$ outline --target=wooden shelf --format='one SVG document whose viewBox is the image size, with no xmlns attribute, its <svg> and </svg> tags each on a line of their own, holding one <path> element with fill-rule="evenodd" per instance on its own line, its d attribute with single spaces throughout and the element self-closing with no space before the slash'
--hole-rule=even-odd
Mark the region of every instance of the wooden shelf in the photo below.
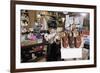
<svg viewBox="0 0 100 73">
<path fill-rule="evenodd" d="M 22 35 L 32 33 L 34 33 L 34 31 L 29 31 L 25 32 L 21 32 Z M 49 33 L 49 31 L 47 30 L 41 30 L 40 33 Z"/>
<path fill-rule="evenodd" d="M 36 46 L 45 45 L 44 43 L 36 43 L 38 44 L 34 44 L 21 46 L 21 49 L 27 48 L 31 48 Z"/>
</svg>

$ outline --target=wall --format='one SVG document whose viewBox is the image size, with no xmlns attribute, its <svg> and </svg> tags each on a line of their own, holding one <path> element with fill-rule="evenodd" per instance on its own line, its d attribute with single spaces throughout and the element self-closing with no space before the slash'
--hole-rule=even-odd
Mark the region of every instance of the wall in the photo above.
<svg viewBox="0 0 100 73">
<path fill-rule="evenodd" d="M 0 73 L 10 73 L 9 68 L 10 70 L 10 0 L 0 0 Z M 100 35 L 99 33 L 100 29 L 100 19 L 99 21 L 100 17 L 100 0 L 30 0 L 33 1 L 37 1 L 48 2 L 63 3 L 82 4 L 97 5 L 97 30 L 98 28 L 97 33 L 98 37 L 97 44 L 98 45 L 97 48 L 97 56 L 98 54 L 97 59 L 97 68 L 92 68 L 76 69 L 60 70 L 47 71 L 35 72 L 33 73 L 54 73 L 56 72 L 61 73 L 59 72 L 66 73 L 99 73 L 100 71 L 100 56 L 99 58 L 100 52 L 99 54 L 100 50 L 100 45 L 99 47 L 100 40 L 99 42 L 100 38 L 99 39 Z M 34 72 L 29 72 L 32 73 Z M 29 73 L 28 71 L 27 73 Z"/>
<path fill-rule="evenodd" d="M 34 11 L 30 10 L 29 12 L 28 10 L 29 15 L 29 19 L 30 23 L 29 22 L 29 27 L 33 27 L 33 25 L 36 19 L 36 11 Z"/>
</svg>

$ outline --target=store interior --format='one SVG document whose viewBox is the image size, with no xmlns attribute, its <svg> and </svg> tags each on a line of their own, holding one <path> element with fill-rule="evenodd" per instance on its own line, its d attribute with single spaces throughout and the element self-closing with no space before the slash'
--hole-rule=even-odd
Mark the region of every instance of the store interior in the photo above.
<svg viewBox="0 0 100 73">
<path fill-rule="evenodd" d="M 90 50 L 90 31 L 90 17 L 89 13 L 83 12 L 76 12 L 58 11 L 51 11 L 33 10 L 21 10 L 20 13 L 20 29 L 21 29 L 20 33 L 21 37 L 20 36 L 21 46 L 21 63 L 38 62 L 42 62 L 57 61 L 61 61 L 78 60 L 88 60 L 90 56 L 89 50 Z M 78 52 L 79 50 L 80 49 L 81 49 L 81 53 L 78 54 L 80 55 L 78 58 L 78 56 L 74 58 L 75 57 L 71 57 L 72 56 L 73 56 L 75 51 L 73 51 L 74 49 Z M 68 53 L 67 48 L 68 49 L 74 52 L 69 54 Z M 65 54 L 62 53 L 63 48 L 64 50 L 65 48 Z M 65 55 L 66 53 L 66 57 L 61 57 L 63 56 L 61 55 Z M 67 55 L 71 55 L 70 56 L 69 58 Z"/>
</svg>

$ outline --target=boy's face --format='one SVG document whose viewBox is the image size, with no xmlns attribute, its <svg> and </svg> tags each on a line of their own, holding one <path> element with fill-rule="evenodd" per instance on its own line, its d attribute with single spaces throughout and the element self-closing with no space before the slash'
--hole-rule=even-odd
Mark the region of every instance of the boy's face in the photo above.
<svg viewBox="0 0 100 73">
<path fill-rule="evenodd" d="M 53 28 L 49 28 L 49 32 L 51 33 L 55 33 L 56 31 L 57 30 Z"/>
</svg>

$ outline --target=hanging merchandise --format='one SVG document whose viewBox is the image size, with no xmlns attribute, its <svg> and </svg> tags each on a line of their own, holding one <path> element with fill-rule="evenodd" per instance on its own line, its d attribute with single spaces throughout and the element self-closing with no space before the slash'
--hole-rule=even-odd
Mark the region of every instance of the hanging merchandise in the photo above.
<svg viewBox="0 0 100 73">
<path fill-rule="evenodd" d="M 80 18 L 80 24 L 79 28 L 82 28 L 83 27 L 84 17 L 80 16 L 79 20 Z"/>
<path fill-rule="evenodd" d="M 71 24 L 71 26 L 74 22 L 74 17 L 70 16 L 72 17 L 69 17 L 69 24 Z"/>
<path fill-rule="evenodd" d="M 28 26 L 28 22 L 25 22 L 24 25 L 27 26 Z"/>
<path fill-rule="evenodd" d="M 33 25 L 33 29 L 34 33 L 40 33 L 41 27 L 40 22 L 39 24 L 36 20 L 35 25 Z"/>
<path fill-rule="evenodd" d="M 69 20 L 70 19 L 68 14 L 67 16 L 66 14 L 65 23 L 65 29 L 68 30 L 70 29 L 70 25 Z"/>
<path fill-rule="evenodd" d="M 80 18 L 81 17 L 77 16 L 73 18 L 75 19 L 74 20 L 75 24 L 80 24 Z"/>
<path fill-rule="evenodd" d="M 22 26 L 27 26 L 29 21 L 29 19 L 28 12 L 26 10 L 22 10 L 21 13 L 21 19 L 22 23 L 21 21 Z M 24 24 L 22 24 L 23 21 Z"/>
<path fill-rule="evenodd" d="M 42 15 L 40 21 L 41 26 L 41 30 L 47 30 L 47 22 L 45 16 Z"/>
<path fill-rule="evenodd" d="M 80 16 L 78 16 L 74 17 L 75 20 L 74 21 L 77 26 L 77 28 L 82 28 L 83 26 L 84 17 Z"/>
</svg>

